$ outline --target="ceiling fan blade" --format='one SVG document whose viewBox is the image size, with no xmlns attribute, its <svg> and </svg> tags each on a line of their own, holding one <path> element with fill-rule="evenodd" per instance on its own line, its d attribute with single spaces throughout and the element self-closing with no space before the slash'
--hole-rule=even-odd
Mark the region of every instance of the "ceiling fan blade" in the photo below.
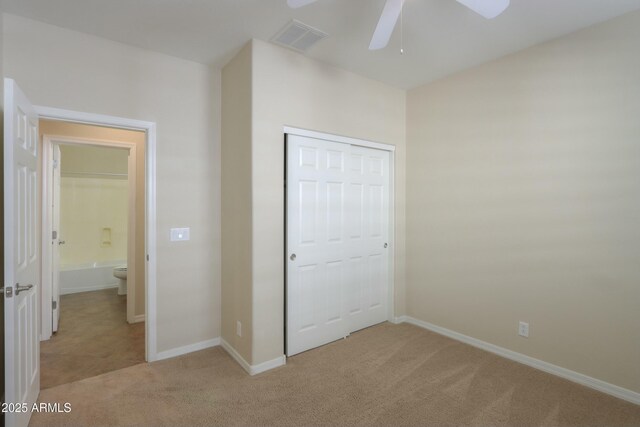
<svg viewBox="0 0 640 427">
<path fill-rule="evenodd" d="M 290 8 L 299 8 L 315 2 L 316 0 L 287 0 L 287 3 Z"/>
<path fill-rule="evenodd" d="M 464 5 L 475 12 L 488 19 L 492 19 L 496 17 L 506 10 L 510 3 L 510 0 L 456 0 L 460 3 Z"/>
<path fill-rule="evenodd" d="M 404 0 L 387 0 L 372 38 L 369 48 L 369 50 L 377 50 L 386 47 L 390 39 L 403 7 Z"/>
</svg>

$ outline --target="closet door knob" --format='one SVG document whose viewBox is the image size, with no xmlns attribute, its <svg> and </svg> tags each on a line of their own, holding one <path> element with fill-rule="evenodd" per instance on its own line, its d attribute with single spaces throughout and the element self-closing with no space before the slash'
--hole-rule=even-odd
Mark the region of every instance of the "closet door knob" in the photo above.
<svg viewBox="0 0 640 427">
<path fill-rule="evenodd" d="M 296 257 L 296 254 L 295 253 L 291 255 L 290 258 L 291 261 L 295 261 Z"/>
</svg>

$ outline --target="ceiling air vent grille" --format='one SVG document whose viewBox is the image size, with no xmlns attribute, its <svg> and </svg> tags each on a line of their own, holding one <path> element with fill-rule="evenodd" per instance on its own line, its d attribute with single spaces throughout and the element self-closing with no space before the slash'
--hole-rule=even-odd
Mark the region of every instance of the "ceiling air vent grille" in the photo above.
<svg viewBox="0 0 640 427">
<path fill-rule="evenodd" d="M 328 34 L 295 20 L 292 20 L 271 39 L 272 42 L 285 47 L 301 52 L 305 52 L 319 41 L 327 37 Z"/>
</svg>

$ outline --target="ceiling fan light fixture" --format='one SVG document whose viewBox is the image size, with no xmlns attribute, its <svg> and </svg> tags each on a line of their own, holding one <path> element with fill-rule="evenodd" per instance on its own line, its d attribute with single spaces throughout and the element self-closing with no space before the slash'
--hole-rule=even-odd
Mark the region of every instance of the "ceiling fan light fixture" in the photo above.
<svg viewBox="0 0 640 427">
<path fill-rule="evenodd" d="M 404 0 L 386 0 L 383 10 L 376 27 L 369 46 L 369 50 L 378 50 L 387 46 L 393 33 L 395 27 L 398 20 L 402 15 Z M 459 3 L 463 5 L 487 19 L 492 19 L 503 13 L 510 4 L 510 0 L 455 0 Z M 315 2 L 316 0 L 287 0 L 287 3 L 290 8 L 299 8 Z M 404 52 L 402 40 L 400 52 Z"/>
</svg>

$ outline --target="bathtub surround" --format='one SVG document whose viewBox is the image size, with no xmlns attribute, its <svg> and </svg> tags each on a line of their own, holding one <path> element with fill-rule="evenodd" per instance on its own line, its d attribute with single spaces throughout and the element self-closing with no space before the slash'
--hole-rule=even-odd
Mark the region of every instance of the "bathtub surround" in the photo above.
<svg viewBox="0 0 640 427">
<path fill-rule="evenodd" d="M 107 289 L 114 289 L 118 288 L 118 280 L 113 273 L 113 268 L 126 265 L 126 260 L 116 260 L 109 262 L 99 262 L 86 264 L 70 265 L 64 267 L 60 269 L 60 294 L 63 295 Z"/>
<path fill-rule="evenodd" d="M 60 238 L 66 242 L 60 246 L 60 269 L 67 269 L 74 266 L 98 263 L 110 263 L 127 259 L 128 185 L 126 178 L 95 177 L 89 174 L 84 176 L 68 175 L 64 174 L 64 149 L 62 152 L 63 174 L 61 178 L 60 215 Z M 124 160 L 126 166 L 126 152 Z M 105 229 L 109 230 L 106 234 Z"/>
</svg>

